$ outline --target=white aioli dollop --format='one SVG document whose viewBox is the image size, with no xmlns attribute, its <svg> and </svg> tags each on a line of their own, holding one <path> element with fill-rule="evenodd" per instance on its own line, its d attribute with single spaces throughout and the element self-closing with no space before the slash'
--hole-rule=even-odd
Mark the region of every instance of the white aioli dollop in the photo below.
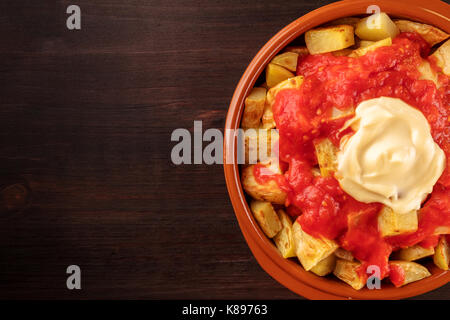
<svg viewBox="0 0 450 320">
<path fill-rule="evenodd" d="M 421 112 L 399 99 L 384 97 L 363 101 L 356 109 L 355 116 L 345 124 L 344 128 L 351 126 L 355 133 L 349 138 L 342 138 L 338 158 L 338 168 L 336 176 L 343 190 L 359 201 L 366 203 L 377 202 L 382 203 L 399 213 L 406 213 L 420 208 L 421 203 L 432 190 L 445 168 L 445 154 L 434 141 L 431 135 L 429 123 Z"/>
</svg>

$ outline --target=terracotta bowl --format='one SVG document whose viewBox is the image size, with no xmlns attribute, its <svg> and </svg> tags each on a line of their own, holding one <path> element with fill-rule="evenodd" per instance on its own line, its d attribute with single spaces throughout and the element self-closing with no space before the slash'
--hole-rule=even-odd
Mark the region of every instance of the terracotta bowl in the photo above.
<svg viewBox="0 0 450 320">
<path fill-rule="evenodd" d="M 252 252 L 262 268 L 280 283 L 294 292 L 309 299 L 399 299 L 415 296 L 435 289 L 448 283 L 450 279 L 450 272 L 446 272 L 434 267 L 431 263 L 427 266 L 433 275 L 425 279 L 399 288 L 383 282 L 382 289 L 376 290 L 370 290 L 366 288 L 356 291 L 346 284 L 332 277 L 319 277 L 305 271 L 296 260 L 283 259 L 273 244 L 263 233 L 253 218 L 240 182 L 239 168 L 237 164 L 228 164 L 224 161 L 225 176 L 229 194 L 242 232 Z M 348 16 L 365 14 L 368 6 L 376 4 L 384 11 L 394 17 L 401 17 L 434 25 L 450 33 L 449 4 L 436 0 L 398 0 L 392 1 L 380 0 L 345 0 L 322 7 L 307 14 L 293 22 L 279 32 L 269 41 L 262 48 L 253 59 L 240 80 L 234 93 L 227 116 L 225 130 L 239 128 L 245 98 L 271 59 L 287 45 L 308 30 L 322 24 L 335 19 Z M 224 146 L 224 159 L 236 159 L 236 150 L 237 140 L 231 135 L 225 135 Z"/>
</svg>

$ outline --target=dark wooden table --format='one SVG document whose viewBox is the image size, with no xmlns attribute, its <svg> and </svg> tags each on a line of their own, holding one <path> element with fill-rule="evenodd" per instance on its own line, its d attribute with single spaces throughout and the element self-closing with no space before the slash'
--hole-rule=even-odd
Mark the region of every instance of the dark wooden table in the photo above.
<svg viewBox="0 0 450 320">
<path fill-rule="evenodd" d="M 221 165 L 173 165 L 170 160 L 172 130 L 179 128 L 193 129 L 193 120 L 203 120 L 203 128 L 223 128 L 226 113 L 234 88 L 249 62 L 263 44 L 281 28 L 298 17 L 330 1 L 293 1 L 231 0 L 106 0 L 42 1 L 2 0 L 0 7 L 0 184 L 3 189 L 0 213 L 0 298 L 57 298 L 61 299 L 98 298 L 152 299 L 185 298 L 282 299 L 299 297 L 279 284 L 263 271 L 252 256 L 240 231 L 228 197 Z M 80 5 L 82 12 L 82 31 L 71 31 L 66 28 L 66 8 L 72 4 Z M 66 268 L 74 263 L 82 269 L 82 290 L 67 290 L 66 285 Z M 448 285 L 419 298 L 450 299 L 450 289 Z"/>
</svg>

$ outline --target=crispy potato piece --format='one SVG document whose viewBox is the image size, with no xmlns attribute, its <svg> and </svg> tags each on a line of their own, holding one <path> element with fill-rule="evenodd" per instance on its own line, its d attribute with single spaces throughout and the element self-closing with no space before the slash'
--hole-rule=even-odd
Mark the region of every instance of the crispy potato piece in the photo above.
<svg viewBox="0 0 450 320">
<path fill-rule="evenodd" d="M 280 222 L 281 220 L 282 229 L 273 239 L 277 247 L 281 253 L 284 258 L 296 257 L 295 242 L 294 240 L 292 222 L 290 218 L 285 212 L 285 211 L 280 209 L 277 212 Z"/>
<path fill-rule="evenodd" d="M 404 214 L 399 214 L 395 212 L 390 208 L 384 205 L 378 216 L 378 229 L 383 237 L 397 235 L 410 232 L 415 232 L 418 227 L 418 221 L 417 212 L 411 212 Z"/>
<path fill-rule="evenodd" d="M 286 199 L 286 194 L 278 185 L 275 180 L 270 180 L 263 184 L 259 184 L 255 179 L 253 172 L 254 165 L 251 165 L 242 169 L 241 179 L 244 190 L 254 199 L 264 201 L 268 201 L 277 204 L 284 204 Z M 268 164 L 264 166 L 269 170 L 275 173 L 281 173 L 281 172 L 277 164 Z"/>
<path fill-rule="evenodd" d="M 344 49 L 332 52 L 333 55 L 336 56 L 349 56 L 353 51 L 352 49 L 346 48 Z"/>
<path fill-rule="evenodd" d="M 260 123 L 264 108 L 265 104 L 267 89 L 260 87 L 254 87 L 248 97 L 245 100 L 245 106 L 242 118 L 241 124 L 242 128 L 258 128 Z"/>
<path fill-rule="evenodd" d="M 297 68 L 297 64 L 299 55 L 297 53 L 291 52 L 286 52 L 276 56 L 272 59 L 271 63 L 281 66 L 293 72 L 295 72 Z"/>
<path fill-rule="evenodd" d="M 337 172 L 337 158 L 338 148 L 327 138 L 320 140 L 320 142 L 315 142 L 314 145 L 318 162 L 320 168 L 321 174 L 324 177 L 332 176 L 333 172 Z"/>
<path fill-rule="evenodd" d="M 394 22 L 397 26 L 401 32 L 415 32 L 419 34 L 432 46 L 445 40 L 449 38 L 449 34 L 433 26 L 426 24 L 411 21 L 407 20 L 395 20 Z"/>
<path fill-rule="evenodd" d="M 375 42 L 372 44 L 368 46 L 359 48 L 354 50 L 349 56 L 352 57 L 359 57 L 364 55 L 368 53 L 369 52 L 373 51 L 380 47 L 393 45 L 392 44 L 392 40 L 391 38 L 388 38 Z"/>
<path fill-rule="evenodd" d="M 293 225 L 293 231 L 296 249 L 296 254 L 299 260 L 306 271 L 310 270 L 320 262 L 332 254 L 338 247 L 337 243 L 335 241 L 324 238 L 316 238 L 310 235 L 303 231 L 299 223 L 296 221 Z"/>
<path fill-rule="evenodd" d="M 263 162 L 265 163 L 270 160 L 277 155 L 277 151 L 275 149 L 275 144 L 279 139 L 279 135 L 277 130 L 264 129 L 260 128 L 261 129 L 249 129 L 245 130 L 245 135 L 244 139 L 245 143 L 244 147 L 245 149 L 245 164 L 255 164 L 258 162 Z"/>
<path fill-rule="evenodd" d="M 400 287 L 409 283 L 417 281 L 425 278 L 431 275 L 427 268 L 419 264 L 414 262 L 402 261 L 390 261 L 389 263 L 391 267 L 391 272 L 390 277 L 391 281 L 396 287 Z M 392 265 L 396 267 L 397 268 L 392 268 Z M 398 277 L 400 271 L 401 275 Z M 397 279 L 392 278 L 395 276 Z"/>
<path fill-rule="evenodd" d="M 445 236 L 441 236 L 438 245 L 436 246 L 435 253 L 433 257 L 434 264 L 439 268 L 443 270 L 447 270 L 449 269 L 450 257 L 450 247 L 447 241 Z"/>
<path fill-rule="evenodd" d="M 333 272 L 334 269 L 336 264 L 336 256 L 332 254 L 331 255 L 321 261 L 312 268 L 311 267 L 310 271 L 319 276 L 325 276 Z"/>
<path fill-rule="evenodd" d="M 359 262 L 343 260 L 342 259 L 338 259 L 333 273 L 336 277 L 345 282 L 351 286 L 356 290 L 360 290 L 366 285 L 365 281 L 361 278 L 357 272 L 357 270 L 361 265 Z"/>
<path fill-rule="evenodd" d="M 269 238 L 273 238 L 282 229 L 282 225 L 271 203 L 262 201 L 252 200 L 250 204 L 251 210 L 255 218 L 263 231 Z"/>
<path fill-rule="evenodd" d="M 262 120 L 262 127 L 265 129 L 272 129 L 276 127 L 276 123 L 275 122 L 273 113 L 272 109 L 272 105 L 270 104 L 266 101 L 266 102 L 263 113 Z"/>
<path fill-rule="evenodd" d="M 275 128 L 276 125 L 273 116 L 272 107 L 275 101 L 276 96 L 281 90 L 288 89 L 300 88 L 303 82 L 303 76 L 295 76 L 297 77 L 290 78 L 286 80 L 279 83 L 279 84 L 272 88 L 267 92 L 266 103 L 263 114 L 262 118 L 263 128 L 267 129 L 271 128 Z"/>
<path fill-rule="evenodd" d="M 409 247 L 398 251 L 393 254 L 393 258 L 397 260 L 409 261 L 413 261 L 429 256 L 433 255 L 435 252 L 434 248 L 429 248 L 431 249 L 424 248 L 419 245 L 416 245 Z"/>
<path fill-rule="evenodd" d="M 445 74 L 450 77 L 450 40 L 448 40 L 438 48 L 431 56 L 435 58 L 436 60 L 437 66 L 441 68 L 444 74 Z"/>
<path fill-rule="evenodd" d="M 345 260 L 350 261 L 354 261 L 354 259 L 353 254 L 349 251 L 346 250 L 342 248 L 338 248 L 334 253 L 336 257 Z"/>
<path fill-rule="evenodd" d="M 338 25 L 327 27 L 314 29 L 310 30 L 305 33 L 305 41 L 308 49 L 311 54 L 317 54 L 329 52 L 336 51 L 352 46 L 355 42 L 354 37 L 354 27 L 350 25 Z"/>
<path fill-rule="evenodd" d="M 360 48 L 367 47 L 375 43 L 375 41 L 363 40 L 362 39 L 359 43 L 359 46 Z"/>
<path fill-rule="evenodd" d="M 418 71 L 419 71 L 421 75 L 420 79 L 423 80 L 429 80 L 435 83 L 436 87 L 439 88 L 440 84 L 438 80 L 438 76 L 436 72 L 432 69 L 429 62 L 425 60 L 423 60 L 421 64 L 418 67 Z"/>
<path fill-rule="evenodd" d="M 298 55 L 300 58 L 306 56 L 310 54 L 307 48 L 308 47 L 302 46 L 287 46 L 284 51 L 287 52 L 292 52 L 298 54 Z"/>
<path fill-rule="evenodd" d="M 358 37 L 363 40 L 377 41 L 388 38 L 395 38 L 400 32 L 397 26 L 390 18 L 386 13 L 382 12 L 380 13 L 376 13 L 359 21 L 356 27 L 355 32 Z"/>
<path fill-rule="evenodd" d="M 270 64 L 266 67 L 266 82 L 269 88 L 271 88 L 275 86 L 286 79 L 294 77 L 294 74 L 285 68 L 276 64 L 272 63 L 268 63 Z"/>
<path fill-rule="evenodd" d="M 344 17 L 332 21 L 326 24 L 327 26 L 346 25 L 352 25 L 354 28 L 361 19 L 357 17 Z"/>
</svg>

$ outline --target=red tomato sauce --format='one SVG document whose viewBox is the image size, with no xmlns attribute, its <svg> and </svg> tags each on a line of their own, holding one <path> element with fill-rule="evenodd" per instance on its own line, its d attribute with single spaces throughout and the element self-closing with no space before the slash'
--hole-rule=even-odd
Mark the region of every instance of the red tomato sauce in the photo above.
<svg viewBox="0 0 450 320">
<path fill-rule="evenodd" d="M 365 267 L 369 265 L 379 265 L 383 278 L 389 274 L 388 258 L 393 249 L 420 243 L 426 246 L 433 245 L 436 239 L 431 237 L 437 226 L 450 226 L 450 207 L 449 198 L 450 176 L 449 172 L 450 134 L 449 124 L 450 84 L 449 77 L 440 75 L 441 86 L 438 90 L 432 81 L 421 80 L 417 68 L 430 51 L 430 46 L 416 33 L 402 33 L 392 41 L 392 46 L 381 47 L 359 58 L 345 57 L 336 57 L 331 54 L 311 55 L 298 61 L 297 74 L 304 76 L 304 81 L 300 89 L 288 89 L 278 92 L 273 108 L 274 118 L 280 135 L 279 154 L 280 161 L 287 169 L 284 174 L 272 176 L 288 195 L 286 203 L 288 213 L 297 217 L 298 221 L 306 232 L 314 236 L 334 239 L 345 249 L 351 251 L 356 258 L 363 262 L 361 272 L 365 274 Z M 338 147 L 342 136 L 350 132 L 338 132 L 347 119 L 335 121 L 330 120 L 333 107 L 343 110 L 356 107 L 360 102 L 382 96 L 399 98 L 421 111 L 425 116 L 430 124 L 432 136 L 445 153 L 447 158 L 447 167 L 436 185 L 432 194 L 419 213 L 419 229 L 411 234 L 387 238 L 382 238 L 378 231 L 377 218 L 381 205 L 376 203 L 366 204 L 357 201 L 343 191 L 334 177 L 314 177 L 310 169 L 317 165 L 313 141 L 327 137 Z M 432 68 L 439 69 L 433 60 L 429 58 Z M 396 279 L 400 282 L 400 275 Z"/>
<path fill-rule="evenodd" d="M 403 285 L 405 281 L 405 271 L 399 266 L 393 264 L 391 265 L 390 266 L 390 279 L 393 284 L 397 287 L 399 287 Z"/>
</svg>

